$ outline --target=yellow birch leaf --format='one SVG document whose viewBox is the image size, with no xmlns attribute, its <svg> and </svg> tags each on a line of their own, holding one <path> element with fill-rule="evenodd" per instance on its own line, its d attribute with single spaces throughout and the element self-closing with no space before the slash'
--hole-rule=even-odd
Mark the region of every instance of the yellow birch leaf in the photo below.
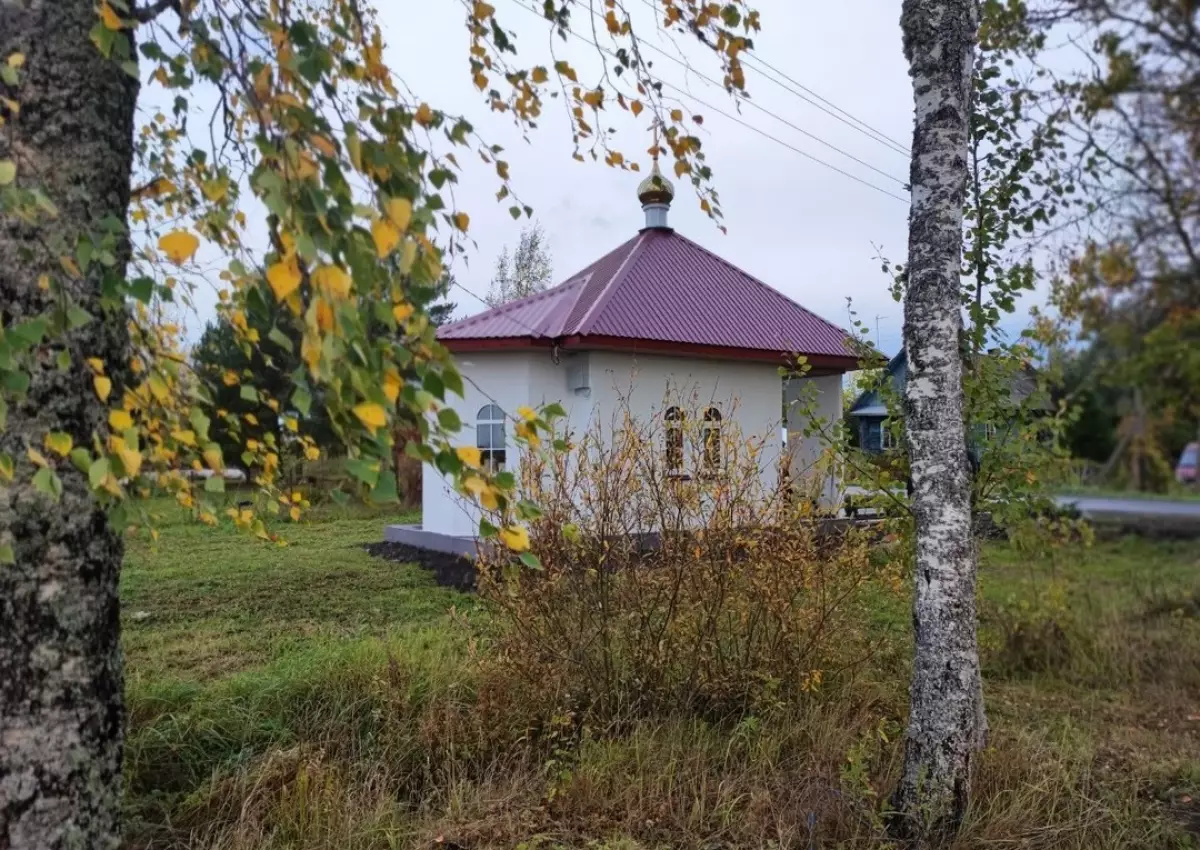
<svg viewBox="0 0 1200 850">
<path fill-rule="evenodd" d="M 178 430 L 172 432 L 171 436 L 178 442 L 193 447 L 196 445 L 196 440 L 194 431 L 190 430 Z"/>
<path fill-rule="evenodd" d="M 165 381 L 158 375 L 151 375 L 148 379 L 148 385 L 150 391 L 156 400 L 163 403 L 169 396 L 169 389 Z"/>
<path fill-rule="evenodd" d="M 683 120 L 683 112 L 679 109 L 673 109 L 670 113 L 670 117 L 672 121 L 678 122 Z"/>
<path fill-rule="evenodd" d="M 116 431 L 123 431 L 133 427 L 133 420 L 130 414 L 124 410 L 119 409 L 110 411 L 108 419 L 111 428 Z"/>
<path fill-rule="evenodd" d="M 526 406 L 521 406 L 517 408 L 517 413 L 524 419 L 528 421 L 536 420 L 537 414 L 533 408 Z"/>
<path fill-rule="evenodd" d="M 378 429 L 386 425 L 387 418 L 386 412 L 382 406 L 375 403 L 366 402 L 355 406 L 353 411 L 359 420 L 373 433 Z"/>
<path fill-rule="evenodd" d="M 104 374 L 104 362 L 99 358 L 87 358 L 87 362 L 90 368 L 97 374 Z"/>
<path fill-rule="evenodd" d="M 100 6 L 99 13 L 101 21 L 106 29 L 113 31 L 119 31 L 123 26 L 123 22 L 113 9 L 108 2 L 102 2 Z"/>
<path fill-rule="evenodd" d="M 401 324 L 407 320 L 414 312 L 414 307 L 410 304 L 396 304 L 392 309 L 393 316 L 397 323 Z"/>
<path fill-rule="evenodd" d="M 96 375 L 93 379 L 94 390 L 101 401 L 106 401 L 111 393 L 112 387 L 112 383 L 110 379 L 102 375 Z"/>
<path fill-rule="evenodd" d="M 343 299 L 349 296 L 352 285 L 352 279 L 346 271 L 335 265 L 325 265 L 318 268 L 312 275 L 314 284 L 320 289 L 327 292 L 337 298 Z"/>
<path fill-rule="evenodd" d="M 281 301 L 298 288 L 302 279 L 296 255 L 290 255 L 269 267 L 266 273 L 267 280 L 273 291 L 277 300 Z"/>
<path fill-rule="evenodd" d="M 318 368 L 322 354 L 322 345 L 319 337 L 311 333 L 306 333 L 302 339 L 301 352 L 301 358 L 309 368 L 311 374 L 315 376 L 318 372 Z"/>
<path fill-rule="evenodd" d="M 390 402 L 395 403 L 403 386 L 403 380 L 395 369 L 389 369 L 385 372 L 384 379 L 383 390 Z"/>
<path fill-rule="evenodd" d="M 44 274 L 39 276 L 37 283 L 40 290 L 45 291 L 49 291 L 51 285 L 49 276 Z"/>
<path fill-rule="evenodd" d="M 289 515 L 293 522 L 299 522 L 301 518 L 301 512 L 300 508 L 294 506 L 290 508 Z"/>
<path fill-rule="evenodd" d="M 210 444 L 202 453 L 204 459 L 209 469 L 220 472 L 223 468 L 223 457 L 220 448 L 214 444 Z"/>
<path fill-rule="evenodd" d="M 386 258 L 394 251 L 401 239 L 401 232 L 387 219 L 381 218 L 375 220 L 372 225 L 372 236 L 375 244 L 377 255 L 380 259 Z"/>
<path fill-rule="evenodd" d="M 510 549 L 517 552 L 525 551 L 529 548 L 530 542 L 528 532 L 524 527 L 515 526 L 508 526 L 500 530 L 499 535 L 504 544 Z"/>
<path fill-rule="evenodd" d="M 479 494 L 479 501 L 481 506 L 487 510 L 496 510 L 499 506 L 498 496 L 494 488 L 489 486 Z"/>
<path fill-rule="evenodd" d="M 473 81 L 477 88 L 481 90 L 486 89 L 488 82 L 488 77 L 481 72 L 477 72 L 473 77 Z"/>
<path fill-rule="evenodd" d="M 433 121 L 433 112 L 429 104 L 422 102 L 414 114 L 414 120 L 422 126 L 427 126 Z"/>
<path fill-rule="evenodd" d="M 362 171 L 362 160 L 361 139 L 356 135 L 348 135 L 345 141 L 348 153 L 352 166 L 358 171 Z"/>
<path fill-rule="evenodd" d="M 633 100 L 630 104 L 630 110 L 635 117 L 639 115 L 643 110 L 643 104 L 638 100 Z"/>
<path fill-rule="evenodd" d="M 182 264 L 190 260 L 199 248 L 200 240 L 193 234 L 184 230 L 175 230 L 163 236 L 158 242 L 158 246 L 166 255 L 169 259 L 177 264 Z"/>
<path fill-rule="evenodd" d="M 315 134 L 310 137 L 311 144 L 323 155 L 330 158 L 334 158 L 337 153 L 336 147 L 331 140 L 319 134 Z"/>
<path fill-rule="evenodd" d="M 19 52 L 15 52 L 8 57 L 7 62 L 8 66 L 14 68 L 19 68 L 23 66 L 25 62 L 25 55 Z"/>
<path fill-rule="evenodd" d="M 480 448 L 469 446 L 456 447 L 456 454 L 459 460 L 463 463 L 474 468 L 480 467 L 482 460 Z"/>
<path fill-rule="evenodd" d="M 73 439 L 70 434 L 62 432 L 50 432 L 44 436 L 44 445 L 50 451 L 64 457 L 69 454 L 73 446 Z"/>
<path fill-rule="evenodd" d="M 41 452 L 32 446 L 27 446 L 27 454 L 31 462 L 40 467 L 45 467 L 49 465 L 47 460 Z"/>
<path fill-rule="evenodd" d="M 417 245 L 413 240 L 409 239 L 405 243 L 402 249 L 401 259 L 399 265 L 399 270 L 401 274 L 408 274 L 411 270 L 417 255 Z"/>
<path fill-rule="evenodd" d="M 470 220 L 468 214 L 464 212 L 458 212 L 453 217 L 453 222 L 456 228 L 464 232 L 468 230 Z"/>
<path fill-rule="evenodd" d="M 413 208 L 412 202 L 406 198 L 390 198 L 385 202 L 384 207 L 388 218 L 396 227 L 402 233 L 407 230 L 412 216 Z"/>
</svg>

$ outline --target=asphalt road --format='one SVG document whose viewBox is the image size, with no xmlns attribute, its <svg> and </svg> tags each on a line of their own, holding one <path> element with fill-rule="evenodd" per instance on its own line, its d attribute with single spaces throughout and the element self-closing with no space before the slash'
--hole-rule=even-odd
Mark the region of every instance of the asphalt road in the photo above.
<svg viewBox="0 0 1200 850">
<path fill-rule="evenodd" d="M 1137 499 L 1089 496 L 1058 496 L 1055 501 L 1062 506 L 1073 506 L 1088 519 L 1131 519 L 1138 518 L 1193 521 L 1200 522 L 1200 501 L 1178 501 L 1161 499 Z"/>
</svg>

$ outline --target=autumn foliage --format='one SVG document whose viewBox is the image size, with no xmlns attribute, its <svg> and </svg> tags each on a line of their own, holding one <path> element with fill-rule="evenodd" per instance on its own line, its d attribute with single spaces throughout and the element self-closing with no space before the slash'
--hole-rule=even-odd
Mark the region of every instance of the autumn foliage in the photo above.
<svg viewBox="0 0 1200 850">
<path fill-rule="evenodd" d="M 594 716 L 613 719 L 679 711 L 713 717 L 759 711 L 821 688 L 828 679 L 850 676 L 876 646 L 866 633 L 865 601 L 872 594 L 900 589 L 899 566 L 864 531 L 829 527 L 813 520 L 808 504 L 794 504 L 761 471 L 768 458 L 761 441 L 745 439 L 732 428 L 706 433 L 701 415 L 685 417 L 684 451 L 695 463 L 669 468 L 663 429 L 631 418 L 626 410 L 607 427 L 596 424 L 564 453 L 529 460 L 521 483 L 526 496 L 543 511 L 531 524 L 531 549 L 541 560 L 540 572 L 515 568 L 508 553 L 485 556 L 480 568 L 481 591 L 496 609 L 493 661 L 549 699 Z"/>
</svg>

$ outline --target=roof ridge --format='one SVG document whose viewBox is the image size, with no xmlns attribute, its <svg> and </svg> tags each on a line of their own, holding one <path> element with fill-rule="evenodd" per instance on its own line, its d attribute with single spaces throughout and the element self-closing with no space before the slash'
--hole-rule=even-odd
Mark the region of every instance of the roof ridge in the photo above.
<svg viewBox="0 0 1200 850">
<path fill-rule="evenodd" d="M 771 294 L 785 300 L 800 310 L 846 337 L 851 336 L 846 330 L 802 305 L 782 292 L 767 284 L 760 279 L 691 239 L 672 230 L 670 235 L 675 236 L 706 254 L 732 270 L 748 279 Z"/>
<path fill-rule="evenodd" d="M 463 327 L 470 326 L 484 319 L 505 315 L 520 307 L 535 303 L 550 297 L 562 294 L 570 287 L 579 283 L 580 279 L 576 276 L 546 289 L 522 297 L 518 299 L 495 306 L 490 306 L 483 311 L 448 324 L 443 328 Z"/>
<path fill-rule="evenodd" d="M 639 237 L 635 237 L 627 240 L 559 283 L 545 289 L 493 307 L 489 307 L 481 312 L 444 325 L 440 330 L 469 327 L 484 320 L 506 315 L 519 307 L 526 306 L 552 296 L 564 294 L 570 287 L 588 283 L 585 275 L 589 275 L 600 262 L 626 245 Z M 540 335 L 548 336 L 541 331 L 535 331 Z"/>
<path fill-rule="evenodd" d="M 577 323 L 573 330 L 575 334 L 584 335 L 589 332 L 590 319 L 605 306 L 626 276 L 632 265 L 632 260 L 638 253 L 645 241 L 645 231 L 640 231 L 624 257 L 620 265 L 614 272 L 595 299 L 591 305 Z"/>
</svg>

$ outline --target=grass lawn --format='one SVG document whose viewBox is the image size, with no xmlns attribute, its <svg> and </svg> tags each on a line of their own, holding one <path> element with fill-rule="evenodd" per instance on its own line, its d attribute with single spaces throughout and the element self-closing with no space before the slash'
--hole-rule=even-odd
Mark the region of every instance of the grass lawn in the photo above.
<svg viewBox="0 0 1200 850">
<path fill-rule="evenodd" d="M 808 814 L 783 807 L 818 764 L 826 764 L 837 795 L 854 795 L 864 823 L 833 826 L 845 847 L 880 847 L 876 819 L 896 770 L 903 710 L 906 642 L 850 695 L 873 711 L 867 732 L 839 730 L 836 712 L 819 695 L 799 713 L 734 728 L 670 719 L 585 739 L 532 758 L 494 736 L 488 705 L 501 697 L 474 679 L 479 649 L 469 624 L 487 616 L 475 597 L 437 587 L 420 568 L 373 559 L 362 550 L 395 517 L 379 511 L 324 509 L 287 530 L 287 548 L 192 525 L 168 511 L 159 542 L 131 541 L 122 580 L 128 705 L 127 834 L 132 848 L 588 847 L 593 848 L 827 846 L 801 831 Z M 981 580 L 981 634 L 993 744 L 981 759 L 977 804 L 954 847 L 1198 847 L 1200 780 L 1200 545 L 1123 539 L 1031 558 L 1005 545 L 987 546 Z M 880 627 L 908 623 L 903 601 L 880 601 Z M 809 751 L 822 751 L 825 762 L 807 761 Z M 543 742 L 554 728 L 529 731 Z"/>
</svg>

